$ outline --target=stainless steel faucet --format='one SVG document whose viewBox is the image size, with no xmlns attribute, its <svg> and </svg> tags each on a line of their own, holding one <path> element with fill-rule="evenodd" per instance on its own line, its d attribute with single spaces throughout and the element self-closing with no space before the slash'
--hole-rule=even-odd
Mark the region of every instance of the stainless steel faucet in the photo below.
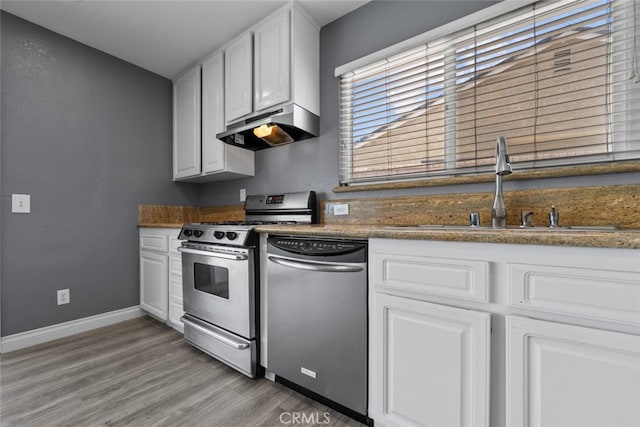
<svg viewBox="0 0 640 427">
<path fill-rule="evenodd" d="M 507 153 L 507 144 L 505 136 L 500 136 L 497 138 L 496 149 L 496 187 L 494 200 L 492 210 L 492 228 L 506 228 L 506 209 L 503 197 L 502 184 L 502 176 L 507 175 L 512 173 L 509 157 Z"/>
</svg>

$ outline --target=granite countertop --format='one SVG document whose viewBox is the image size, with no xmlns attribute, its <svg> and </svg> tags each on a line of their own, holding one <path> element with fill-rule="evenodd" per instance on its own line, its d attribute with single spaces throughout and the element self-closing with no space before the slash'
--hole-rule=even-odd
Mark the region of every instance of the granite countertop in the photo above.
<svg viewBox="0 0 640 427">
<path fill-rule="evenodd" d="M 182 228 L 183 224 L 184 223 L 166 222 L 138 222 L 137 226 L 140 228 L 174 228 L 178 229 Z"/>
<path fill-rule="evenodd" d="M 358 198 L 320 201 L 318 211 L 320 225 L 261 225 L 256 227 L 257 231 L 263 233 L 353 238 L 381 238 L 492 243 L 640 249 L 640 211 L 637 204 L 640 199 L 640 184 L 628 185 L 560 188 L 512 191 L 507 194 L 509 202 L 507 224 L 519 224 L 521 211 L 533 212 L 533 228 L 524 230 L 514 227 L 500 230 L 487 227 L 472 229 L 466 226 L 439 228 L 435 227 L 403 226 L 403 224 L 468 224 L 469 212 L 478 212 L 485 223 L 491 214 L 492 193 L 466 193 L 456 194 Z M 242 221 L 245 217 L 244 205 L 195 207 L 164 205 L 138 205 L 138 227 L 180 228 L 183 223 Z M 610 225 L 620 227 L 616 230 L 572 229 L 564 228 L 549 230 L 545 223 L 551 205 L 558 205 L 561 224 L 587 227 L 591 225 Z M 329 208 L 337 203 L 349 205 L 349 215 L 336 217 Z"/>
<path fill-rule="evenodd" d="M 581 229 L 577 230 L 567 229 L 549 230 L 542 227 L 524 230 L 517 228 L 497 229 L 485 228 L 473 229 L 464 227 L 454 228 L 437 228 L 414 226 L 374 225 L 336 225 L 312 224 L 310 225 L 260 225 L 255 227 L 256 231 L 260 233 L 352 238 L 379 238 L 469 242 L 548 245 L 563 246 L 640 249 L 640 230 L 630 229 L 622 229 L 607 231 Z M 181 228 L 183 223 L 140 222 L 137 227 L 146 228 Z"/>
<path fill-rule="evenodd" d="M 543 227 L 523 230 L 517 228 L 497 229 L 485 228 L 473 229 L 464 227 L 456 228 L 435 228 L 412 226 L 369 225 L 264 225 L 256 226 L 255 231 L 262 233 L 297 235 L 309 235 L 323 237 L 408 239 L 422 240 L 472 242 L 514 244 L 528 244 L 565 246 L 640 249 L 640 230 L 622 229 L 609 231 L 564 229 L 550 230 Z"/>
</svg>

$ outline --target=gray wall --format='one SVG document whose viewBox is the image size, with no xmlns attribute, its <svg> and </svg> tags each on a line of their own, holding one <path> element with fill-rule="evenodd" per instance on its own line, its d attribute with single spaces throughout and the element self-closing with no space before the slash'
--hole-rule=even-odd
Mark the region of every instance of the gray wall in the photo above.
<svg viewBox="0 0 640 427">
<path fill-rule="evenodd" d="M 172 86 L 169 80 L 6 13 L 2 11 L 1 186 L 2 264 L 0 290 L 2 336 L 132 306 L 139 304 L 137 207 L 139 203 L 177 204 L 197 204 L 199 190 L 196 186 L 172 184 Z M 11 214 L 11 193 L 31 194 L 32 214 Z M 56 306 L 56 289 L 70 288 L 71 304 Z"/>
<path fill-rule="evenodd" d="M 246 188 L 248 194 L 262 194 L 270 192 L 300 191 L 310 189 L 318 191 L 320 198 L 329 199 L 424 194 L 439 194 L 493 191 L 492 183 L 434 187 L 419 189 L 395 190 L 355 193 L 333 193 L 331 189 L 338 185 L 338 83 L 334 75 L 334 68 L 489 6 L 496 1 L 373 1 L 322 28 L 321 33 L 320 81 L 321 101 L 320 136 L 315 139 L 256 152 L 256 178 L 211 184 L 202 187 L 201 204 L 239 204 L 239 188 Z M 526 181 L 514 181 L 505 183 L 504 190 L 633 183 L 637 182 L 637 174 L 620 174 L 614 175 Z"/>
</svg>

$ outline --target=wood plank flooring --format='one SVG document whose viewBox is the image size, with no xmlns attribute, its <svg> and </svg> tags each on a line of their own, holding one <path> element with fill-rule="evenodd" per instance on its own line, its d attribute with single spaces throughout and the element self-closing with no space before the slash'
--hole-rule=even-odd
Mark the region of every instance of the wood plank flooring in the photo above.
<svg viewBox="0 0 640 427">
<path fill-rule="evenodd" d="M 165 325 L 147 317 L 143 317 L 25 349 L 0 355 L 0 427 L 17 426 L 190 426 L 239 427 L 270 426 L 359 426 L 363 425 L 294 391 L 265 379 L 251 380 L 185 343 L 181 335 Z"/>
</svg>

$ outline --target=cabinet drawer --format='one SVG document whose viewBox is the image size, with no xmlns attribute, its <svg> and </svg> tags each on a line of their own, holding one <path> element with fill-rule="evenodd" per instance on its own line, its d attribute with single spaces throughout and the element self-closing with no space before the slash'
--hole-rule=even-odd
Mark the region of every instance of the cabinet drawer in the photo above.
<svg viewBox="0 0 640 427">
<path fill-rule="evenodd" d="M 164 235 L 148 234 L 140 234 L 140 250 L 149 250 L 161 252 L 168 252 L 168 236 Z"/>
<path fill-rule="evenodd" d="M 417 294 L 434 295 L 474 301 L 489 302 L 489 262 L 464 259 L 443 258 L 428 256 L 414 256 L 399 254 L 377 252 L 372 254 L 372 259 L 374 275 L 374 286 L 379 289 L 392 289 L 410 292 Z"/>
<path fill-rule="evenodd" d="M 620 271 L 564 266 L 508 263 L 509 287 L 509 306 L 552 313 L 578 316 L 591 319 L 618 322 L 636 325 L 640 325 L 640 275 L 638 271 Z"/>
</svg>

